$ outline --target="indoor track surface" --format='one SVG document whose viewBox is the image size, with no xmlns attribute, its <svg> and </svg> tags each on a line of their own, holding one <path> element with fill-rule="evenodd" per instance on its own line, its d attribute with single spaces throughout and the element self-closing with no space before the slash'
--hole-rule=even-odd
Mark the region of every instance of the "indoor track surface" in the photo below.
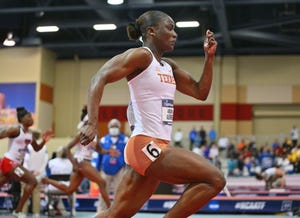
<svg viewBox="0 0 300 218">
<path fill-rule="evenodd" d="M 265 215 L 257 214 L 252 215 L 240 214 L 241 215 L 233 214 L 225 214 L 227 215 L 221 214 L 197 214 L 189 217 L 190 218 L 252 218 L 256 217 L 263 218 L 289 218 L 293 217 L 286 214 L 270 215 Z M 163 218 L 164 214 L 160 213 L 138 213 L 132 218 Z M 95 212 L 77 212 L 74 218 L 92 218 L 95 214 Z M 0 218 L 15 218 L 12 216 L 8 213 L 4 211 L 0 211 Z M 55 218 L 60 218 L 69 217 L 71 216 L 55 216 Z M 40 218 L 45 218 L 49 216 L 41 215 Z M 29 215 L 26 217 L 30 218 L 33 217 Z"/>
</svg>

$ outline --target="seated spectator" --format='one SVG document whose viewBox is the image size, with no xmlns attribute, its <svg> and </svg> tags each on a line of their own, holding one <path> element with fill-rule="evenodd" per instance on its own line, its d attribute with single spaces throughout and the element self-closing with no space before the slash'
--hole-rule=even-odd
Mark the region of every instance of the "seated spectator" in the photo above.
<svg viewBox="0 0 300 218">
<path fill-rule="evenodd" d="M 261 166 L 262 171 L 263 171 L 269 168 L 273 167 L 273 161 L 274 161 L 272 156 L 270 150 L 267 145 L 264 145 L 262 148 L 262 152 L 260 154 L 258 158 L 260 166 Z"/>
<path fill-rule="evenodd" d="M 238 169 L 238 161 L 234 156 L 233 154 L 230 154 L 228 159 L 227 160 L 228 176 L 237 176 L 239 174 Z"/>
<path fill-rule="evenodd" d="M 284 149 L 284 152 L 289 153 L 290 153 L 291 149 L 292 151 L 293 146 L 292 142 L 287 136 L 284 140 L 283 144 L 282 145 Z"/>
<path fill-rule="evenodd" d="M 275 165 L 280 168 L 286 173 L 288 174 L 292 174 L 294 170 L 294 168 L 293 163 L 292 165 L 286 154 L 283 154 L 279 156 L 276 156 L 275 161 Z"/>
<path fill-rule="evenodd" d="M 220 155 L 221 157 L 225 157 L 227 154 L 226 155 L 227 151 L 227 150 L 230 144 L 229 138 L 225 136 L 221 136 L 218 141 L 217 143 L 220 153 Z"/>
<path fill-rule="evenodd" d="M 293 171 L 295 167 L 296 170 L 298 163 L 299 165 L 300 155 L 300 151 L 299 146 L 297 146 L 293 148 L 292 149 L 290 152 L 291 153 L 288 153 L 287 157 L 290 162 L 293 166 Z"/>
<path fill-rule="evenodd" d="M 273 143 L 272 145 L 272 149 L 275 154 L 276 149 L 280 146 L 279 140 L 280 139 L 276 138 Z"/>
<path fill-rule="evenodd" d="M 56 175 L 71 174 L 72 172 L 73 166 L 69 159 L 67 157 L 66 151 L 64 150 L 62 146 L 60 146 L 59 148 L 58 146 L 56 153 L 56 157 L 53 159 L 49 160 L 48 165 L 48 167 L 50 175 Z M 53 205 L 52 205 L 55 210 L 56 215 L 62 215 L 65 209 L 60 198 L 57 198 L 53 203 Z M 48 191 L 59 191 L 57 188 L 51 185 L 47 186 Z M 69 181 L 62 181 L 60 182 L 66 184 L 64 185 L 69 185 Z"/>
<path fill-rule="evenodd" d="M 242 152 L 246 146 L 246 144 L 245 139 L 241 139 L 240 143 L 238 143 L 237 147 L 237 151 L 240 152 Z"/>
<path fill-rule="evenodd" d="M 194 146 L 192 150 L 193 152 L 201 156 L 204 156 L 202 149 L 201 150 L 200 145 L 194 145 Z"/>
</svg>

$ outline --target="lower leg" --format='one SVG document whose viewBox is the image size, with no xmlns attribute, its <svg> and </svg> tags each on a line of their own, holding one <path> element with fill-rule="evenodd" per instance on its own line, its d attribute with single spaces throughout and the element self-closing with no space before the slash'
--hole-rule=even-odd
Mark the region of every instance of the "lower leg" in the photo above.
<svg viewBox="0 0 300 218">
<path fill-rule="evenodd" d="M 40 199 L 41 187 L 39 183 L 36 188 L 33 190 L 32 197 L 32 210 L 34 214 L 40 214 L 40 203 L 41 197 Z"/>
<path fill-rule="evenodd" d="M 15 211 L 17 212 L 21 212 L 23 208 L 23 207 L 27 201 L 31 194 L 34 188 L 36 187 L 37 183 L 35 182 L 36 183 L 25 184 L 24 190 L 21 198 L 20 199 L 20 200 L 17 206 Z"/>
<path fill-rule="evenodd" d="M 216 184 L 202 183 L 193 183 L 188 186 L 183 194 L 174 206 L 164 217 L 165 218 L 171 218 L 176 217 L 185 218 L 195 213 L 206 204 L 222 190 L 225 185 L 225 180 L 220 179 Z"/>
<path fill-rule="evenodd" d="M 72 190 L 70 190 L 69 186 L 66 185 L 58 181 L 50 179 L 46 177 L 42 179 L 42 183 L 47 184 L 49 184 L 66 193 L 66 194 L 70 194 L 74 191 Z"/>
<path fill-rule="evenodd" d="M 106 189 L 106 185 L 104 181 L 99 183 L 98 184 L 98 185 L 102 199 L 103 199 L 107 207 L 108 208 L 109 208 L 111 204 L 110 200 L 109 195 Z"/>
<path fill-rule="evenodd" d="M 118 187 L 117 191 L 115 195 L 114 202 L 108 210 L 96 214 L 94 218 L 129 218 L 133 217 L 150 197 L 157 187 L 159 183 L 159 181 L 152 179 L 148 177 L 142 176 L 135 172 L 130 168 L 125 172 L 123 179 Z"/>
</svg>

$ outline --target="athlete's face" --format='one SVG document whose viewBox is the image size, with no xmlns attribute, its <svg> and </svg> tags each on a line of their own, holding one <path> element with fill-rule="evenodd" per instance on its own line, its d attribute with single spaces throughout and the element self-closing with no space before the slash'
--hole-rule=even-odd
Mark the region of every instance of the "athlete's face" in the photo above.
<svg viewBox="0 0 300 218">
<path fill-rule="evenodd" d="M 27 113 L 22 119 L 21 122 L 23 125 L 28 127 L 33 125 L 33 119 L 31 113 Z"/>
<path fill-rule="evenodd" d="M 168 16 L 168 17 L 163 18 L 156 28 L 155 29 L 156 38 L 158 39 L 158 44 L 159 48 L 165 51 L 172 51 L 174 48 L 177 38 L 177 34 L 175 31 L 175 26 L 174 22 L 172 18 Z"/>
</svg>

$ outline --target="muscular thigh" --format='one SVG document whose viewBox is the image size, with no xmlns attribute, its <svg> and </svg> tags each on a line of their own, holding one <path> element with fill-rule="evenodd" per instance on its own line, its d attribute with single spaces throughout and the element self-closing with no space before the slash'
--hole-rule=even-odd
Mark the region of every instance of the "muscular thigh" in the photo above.
<svg viewBox="0 0 300 218">
<path fill-rule="evenodd" d="M 163 149 L 160 156 L 147 170 L 146 175 L 155 177 L 164 182 L 180 184 L 196 182 L 208 182 L 213 176 L 221 173 L 219 169 L 214 166 L 207 160 L 201 156 L 193 152 L 183 148 L 169 146 Z"/>
<path fill-rule="evenodd" d="M 8 173 L 9 178 L 15 179 L 15 180 L 23 182 L 29 184 L 33 184 L 36 180 L 32 173 L 27 170 L 27 169 L 20 165 L 17 165 L 13 170 Z"/>
<path fill-rule="evenodd" d="M 139 210 L 144 204 L 151 196 L 156 189 L 159 183 L 159 181 L 152 177 L 143 176 L 136 172 L 132 168 L 128 167 L 125 172 L 121 182 L 117 189 L 115 199 L 113 200 L 116 202 L 112 205 L 111 210 L 115 216 L 111 217 L 131 217 L 139 211 Z"/>
<path fill-rule="evenodd" d="M 159 157 L 161 150 L 168 146 L 168 141 L 154 138 L 147 136 L 142 135 L 138 135 L 131 138 L 130 139 L 127 144 L 125 150 L 125 159 L 126 163 L 130 166 L 138 173 L 145 176 L 145 172 L 150 165 Z"/>
<path fill-rule="evenodd" d="M 94 182 L 98 183 L 101 178 L 99 172 L 93 167 L 89 161 L 85 161 L 83 165 L 81 166 L 80 170 L 81 174 L 89 180 Z"/>
<path fill-rule="evenodd" d="M 69 191 L 70 189 L 72 193 L 74 191 L 78 188 L 82 181 L 84 177 L 81 173 L 80 171 L 75 171 L 77 172 L 72 172 L 71 176 L 70 177 Z"/>
</svg>

